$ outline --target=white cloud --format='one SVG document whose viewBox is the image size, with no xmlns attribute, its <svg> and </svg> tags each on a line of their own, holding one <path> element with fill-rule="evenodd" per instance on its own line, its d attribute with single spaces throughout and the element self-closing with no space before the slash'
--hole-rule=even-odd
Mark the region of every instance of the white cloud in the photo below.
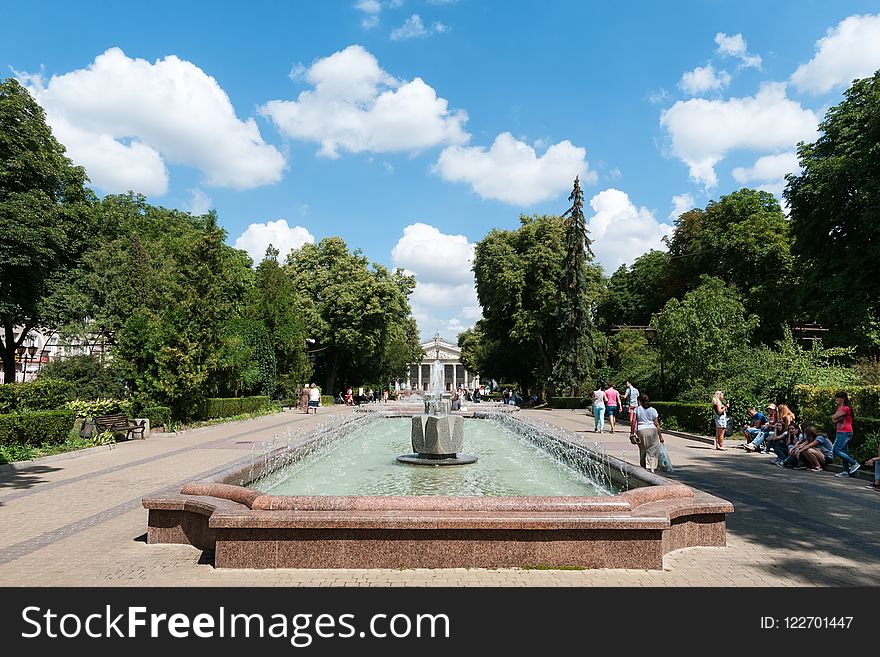
<svg viewBox="0 0 880 657">
<path fill-rule="evenodd" d="M 876 15 L 856 15 L 847 17 L 835 27 L 828 30 L 826 35 L 816 43 L 816 55 L 807 63 L 799 66 L 790 79 L 799 90 L 817 94 L 825 93 L 836 87 L 848 86 L 853 80 L 871 76 L 880 66 L 880 14 Z"/>
<path fill-rule="evenodd" d="M 401 267 L 416 274 L 419 280 L 428 283 L 439 283 L 453 285 L 468 284 L 473 285 L 473 275 L 471 271 L 474 248 L 465 235 L 451 235 L 445 234 L 435 227 L 424 223 L 415 223 L 405 227 L 403 235 L 392 250 L 392 260 L 395 267 Z"/>
<path fill-rule="evenodd" d="M 516 205 L 529 205 L 552 198 L 569 189 L 576 175 L 585 183 L 594 183 L 597 179 L 597 174 L 589 169 L 585 158 L 586 152 L 584 148 L 574 146 L 567 140 L 552 145 L 539 158 L 533 148 L 526 143 L 515 139 L 510 133 L 505 132 L 498 135 L 488 152 L 484 147 L 468 147 L 452 146 L 443 150 L 432 170 L 448 181 L 468 183 L 481 198 L 492 199 Z"/>
<path fill-rule="evenodd" d="M 442 23 L 435 21 L 430 28 L 426 28 L 419 14 L 413 14 L 410 18 L 405 21 L 403 25 L 393 30 L 390 35 L 391 40 L 406 40 L 414 38 L 421 38 L 426 37 L 434 33 L 443 33 L 449 31 L 449 27 Z"/>
<path fill-rule="evenodd" d="M 283 261 L 292 249 L 298 249 L 307 243 L 313 244 L 315 240 L 314 236 L 305 228 L 300 226 L 290 227 L 285 219 L 262 223 L 251 223 L 234 244 L 235 248 L 245 250 L 256 264 L 263 260 L 267 247 L 271 244 L 280 251 L 279 258 Z"/>
<path fill-rule="evenodd" d="M 253 119 L 239 120 L 227 94 L 214 79 L 190 62 L 171 55 L 152 64 L 146 60 L 128 58 L 120 48 L 112 48 L 97 57 L 89 67 L 51 78 L 46 84 L 31 76 L 29 90 L 47 113 L 47 121 L 74 161 L 85 166 L 93 183 L 106 192 L 124 192 L 130 190 L 161 196 L 166 191 L 168 178 L 165 162 L 195 167 L 203 173 L 205 185 L 246 189 L 280 181 L 285 162 L 279 150 L 264 142 Z"/>
<path fill-rule="evenodd" d="M 421 17 L 417 14 L 413 14 L 410 18 L 405 21 L 403 25 L 393 30 L 390 35 L 391 40 L 405 40 L 413 38 L 428 36 L 429 32 L 425 28 Z"/>
<path fill-rule="evenodd" d="M 296 101 L 273 100 L 261 107 L 260 112 L 271 119 L 282 133 L 288 137 L 321 143 L 321 156 L 336 158 L 341 150 L 352 152 L 396 152 L 415 151 L 436 145 L 466 143 L 470 136 L 463 130 L 467 117 L 466 112 L 449 110 L 447 100 L 438 97 L 435 91 L 420 78 L 401 83 L 383 70 L 374 56 L 358 44 L 317 61 L 307 71 L 306 78 L 314 88 L 300 93 Z"/>
<path fill-rule="evenodd" d="M 379 17 L 375 15 L 371 15 L 366 17 L 362 19 L 361 24 L 363 28 L 368 30 L 377 27 L 380 23 Z"/>
<path fill-rule="evenodd" d="M 695 208 L 696 206 L 694 197 L 691 194 L 685 193 L 678 195 L 674 195 L 672 198 L 672 202 L 673 208 L 668 217 L 671 220 L 676 220 L 684 213 Z"/>
<path fill-rule="evenodd" d="M 205 214 L 211 209 L 213 200 L 199 188 L 194 188 L 189 190 L 188 190 L 191 194 L 189 205 L 189 212 L 196 216 Z"/>
<path fill-rule="evenodd" d="M 672 153 L 688 165 L 691 178 L 709 188 L 715 187 L 718 181 L 714 167 L 732 150 L 747 150 L 770 151 L 790 148 L 801 140 L 810 141 L 817 136 L 818 118 L 814 112 L 787 98 L 785 83 L 764 83 L 755 97 L 733 98 L 722 100 L 692 99 L 678 102 L 661 113 L 661 124 L 670 134 Z"/>
<path fill-rule="evenodd" d="M 716 52 L 721 55 L 727 57 L 733 57 L 740 60 L 740 68 L 755 68 L 760 70 L 762 65 L 762 60 L 760 56 L 748 53 L 747 49 L 747 45 L 741 33 L 730 36 L 724 33 L 720 32 L 715 35 L 715 41 L 718 46 Z"/>
<path fill-rule="evenodd" d="M 475 292 L 472 265 L 474 246 L 465 236 L 445 234 L 435 227 L 424 223 L 415 223 L 405 227 L 403 235 L 392 250 L 392 260 L 395 267 L 400 267 L 416 276 L 417 285 L 410 299 L 414 316 L 423 335 L 432 334 L 443 323 L 453 322 L 460 328 L 450 336 L 450 340 L 478 319 L 481 313 Z"/>
<path fill-rule="evenodd" d="M 782 180 L 787 173 L 800 173 L 800 168 L 797 154 L 794 150 L 782 153 L 764 156 L 758 159 L 752 167 L 737 167 L 732 170 L 732 175 L 736 181 L 743 185 L 752 182 L 768 182 Z"/>
<path fill-rule="evenodd" d="M 704 67 L 697 67 L 692 71 L 684 73 L 679 83 L 680 88 L 691 95 L 695 95 L 710 91 L 719 91 L 727 87 L 731 80 L 731 76 L 724 70 L 716 72 L 711 64 Z"/>
<path fill-rule="evenodd" d="M 667 90 L 661 88 L 661 89 L 654 91 L 649 92 L 647 99 L 651 104 L 660 104 L 665 102 L 671 96 Z"/>
<path fill-rule="evenodd" d="M 609 188 L 592 197 L 589 203 L 595 213 L 588 220 L 592 249 L 596 256 L 596 260 L 603 266 L 606 272 L 614 272 L 621 264 L 632 263 L 634 259 L 652 249 L 660 250 L 664 248 L 662 238 L 672 232 L 672 225 L 658 222 L 651 211 L 644 207 L 636 207 L 625 192 L 613 188 Z"/>
<path fill-rule="evenodd" d="M 358 9 L 366 13 L 373 14 L 379 13 L 382 7 L 378 0 L 361 0 L 354 6 Z"/>
</svg>

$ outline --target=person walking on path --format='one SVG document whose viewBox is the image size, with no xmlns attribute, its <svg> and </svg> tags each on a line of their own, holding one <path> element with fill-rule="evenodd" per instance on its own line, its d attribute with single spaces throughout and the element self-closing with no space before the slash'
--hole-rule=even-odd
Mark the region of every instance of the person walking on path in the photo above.
<svg viewBox="0 0 880 657">
<path fill-rule="evenodd" d="M 317 412 L 320 402 L 321 393 L 316 384 L 312 383 L 310 389 L 309 394 L 310 394 L 308 406 L 309 410 L 313 410 L 314 414 L 317 414 Z"/>
<path fill-rule="evenodd" d="M 604 422 L 606 402 L 606 396 L 602 388 L 601 384 L 597 384 L 597 388 L 593 393 L 593 407 L 592 407 L 594 419 L 594 432 L 602 433 L 604 430 Z"/>
<path fill-rule="evenodd" d="M 871 489 L 877 492 L 880 492 L 880 445 L 878 445 L 878 454 L 877 456 L 867 460 L 864 465 L 869 467 L 873 464 L 874 470 L 874 479 L 873 484 L 866 485 L 866 488 Z"/>
<path fill-rule="evenodd" d="M 303 388 L 300 394 L 299 407 L 304 413 L 308 413 L 310 396 L 310 387 L 306 384 Z"/>
<path fill-rule="evenodd" d="M 610 431 L 613 435 L 615 431 L 615 424 L 616 416 L 620 403 L 620 394 L 614 387 L 613 383 L 608 383 L 605 392 L 607 404 L 607 411 L 610 427 Z"/>
<path fill-rule="evenodd" d="M 638 405 L 639 390 L 629 381 L 624 382 L 626 386 L 624 394 L 624 402 L 628 410 L 628 418 L 631 424 L 636 409 Z"/>
<path fill-rule="evenodd" d="M 640 465 L 653 473 L 658 466 L 659 462 L 660 445 L 664 442 L 660 425 L 659 414 L 650 404 L 648 395 L 642 392 L 638 399 L 638 405 L 635 409 L 629 431 L 637 436 L 640 458 Z"/>
<path fill-rule="evenodd" d="M 715 449 L 721 451 L 725 450 L 723 444 L 728 420 L 727 413 L 728 407 L 724 402 L 724 392 L 719 390 L 715 392 L 713 396 L 712 407 L 714 413 L 715 425 Z"/>
<path fill-rule="evenodd" d="M 853 415 L 852 409 L 846 392 L 840 391 L 835 394 L 835 402 L 838 406 L 831 419 L 836 424 L 836 432 L 833 450 L 834 456 L 839 456 L 843 463 L 844 470 L 834 476 L 840 477 L 851 476 L 862 466 L 848 454 L 847 445 L 853 435 L 853 429 L 852 425 Z"/>
</svg>

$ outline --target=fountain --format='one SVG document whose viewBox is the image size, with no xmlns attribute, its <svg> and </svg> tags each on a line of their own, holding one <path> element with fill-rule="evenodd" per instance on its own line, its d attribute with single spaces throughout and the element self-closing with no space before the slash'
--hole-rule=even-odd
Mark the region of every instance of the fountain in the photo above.
<svg viewBox="0 0 880 657">
<path fill-rule="evenodd" d="M 432 365 L 431 376 L 431 389 L 425 397 L 425 414 L 412 417 L 411 439 L 412 447 L 415 453 L 397 456 L 397 460 L 406 464 L 437 466 L 444 465 L 462 465 L 476 462 L 478 457 L 460 453 L 463 446 L 464 434 L 464 421 L 462 417 L 448 414 L 452 395 L 444 390 L 442 366 L 438 357 Z"/>
</svg>

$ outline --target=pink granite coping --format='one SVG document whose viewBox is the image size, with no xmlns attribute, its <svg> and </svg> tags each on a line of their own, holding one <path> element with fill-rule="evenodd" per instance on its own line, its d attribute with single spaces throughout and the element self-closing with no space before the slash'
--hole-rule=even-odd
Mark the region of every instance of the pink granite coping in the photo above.
<svg viewBox="0 0 880 657">
<path fill-rule="evenodd" d="M 588 458 L 600 459 L 618 483 L 626 482 L 631 488 L 615 495 L 587 497 L 313 496 L 275 496 L 236 484 L 261 475 L 265 464 L 243 460 L 215 474 L 142 500 L 150 513 L 148 542 L 188 543 L 217 548 L 218 567 L 380 567 L 426 567 L 426 553 L 442 554 L 468 546 L 461 556 L 438 561 L 448 567 L 492 564 L 500 566 L 531 565 L 527 559 L 539 559 L 540 563 L 563 565 L 554 547 L 564 544 L 571 565 L 662 568 L 662 555 L 670 550 L 701 545 L 724 546 L 725 515 L 735 510 L 729 502 L 580 445 L 574 445 Z M 378 540 L 389 552 L 380 559 L 370 547 Z M 270 458 L 290 448 L 283 447 L 272 451 Z M 498 558 L 487 558 L 483 550 L 490 549 Z M 616 546 L 626 546 L 625 555 Z"/>
</svg>

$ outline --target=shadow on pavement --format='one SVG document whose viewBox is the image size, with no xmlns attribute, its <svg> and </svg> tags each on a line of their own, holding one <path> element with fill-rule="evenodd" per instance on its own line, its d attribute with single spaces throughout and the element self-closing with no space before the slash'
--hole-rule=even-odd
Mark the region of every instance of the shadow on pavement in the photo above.
<svg viewBox="0 0 880 657">
<path fill-rule="evenodd" d="M 784 469 L 773 466 L 770 458 L 733 452 L 723 453 L 705 461 L 674 463 L 676 472 L 664 476 L 728 500 L 734 504 L 735 512 L 727 516 L 727 529 L 730 534 L 744 538 L 755 545 L 796 550 L 803 553 L 803 558 L 786 558 L 778 552 L 768 553 L 766 563 L 767 569 L 782 568 L 807 582 L 837 585 L 850 580 L 849 573 L 821 563 L 816 557 L 819 551 L 865 564 L 865 584 L 875 583 L 878 554 L 877 529 L 880 525 L 880 506 L 873 491 L 865 490 L 861 480 L 835 478 L 832 473 Z M 761 553 L 751 555 L 750 563 L 761 561 Z"/>
<path fill-rule="evenodd" d="M 30 467 L 0 472 L 0 489 L 4 488 L 21 489 L 28 489 L 46 481 L 41 475 L 61 470 L 61 468 L 42 465 L 36 465 Z"/>
</svg>

